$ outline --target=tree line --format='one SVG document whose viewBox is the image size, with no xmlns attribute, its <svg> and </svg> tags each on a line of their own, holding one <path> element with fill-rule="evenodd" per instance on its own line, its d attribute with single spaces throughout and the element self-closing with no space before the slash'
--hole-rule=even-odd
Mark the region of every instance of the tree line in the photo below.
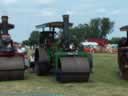
<svg viewBox="0 0 128 96">
<path fill-rule="evenodd" d="M 105 17 L 103 18 L 97 18 L 91 19 L 89 23 L 80 24 L 74 27 L 70 28 L 70 30 L 69 31 L 71 36 L 73 40 L 78 43 L 85 40 L 85 39 L 92 38 L 103 38 L 105 39 L 108 34 L 112 33 L 114 26 L 114 22 L 109 19 L 110 18 Z M 30 35 L 29 39 L 28 40 L 24 40 L 23 43 L 23 44 L 30 45 L 38 44 L 39 42 L 39 38 L 40 32 L 38 31 L 33 31 Z M 119 39 L 120 38 L 112 38 L 112 40 L 110 40 L 110 43 L 117 43 Z"/>
</svg>

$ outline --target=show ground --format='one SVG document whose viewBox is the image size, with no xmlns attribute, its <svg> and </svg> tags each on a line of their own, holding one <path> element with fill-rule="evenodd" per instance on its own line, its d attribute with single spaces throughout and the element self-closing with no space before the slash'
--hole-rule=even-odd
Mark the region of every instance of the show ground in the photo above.
<svg viewBox="0 0 128 96">
<path fill-rule="evenodd" d="M 39 77 L 32 73 L 26 72 L 25 73 L 25 80 L 19 81 L 8 81 L 0 82 L 0 96 L 128 96 L 128 81 L 122 80 L 120 78 L 118 74 L 118 68 L 117 59 L 117 55 L 115 54 L 95 54 L 94 57 L 94 70 L 93 74 L 91 74 L 90 82 L 88 83 L 65 83 L 63 84 L 56 81 L 54 76 L 45 76 Z"/>
</svg>

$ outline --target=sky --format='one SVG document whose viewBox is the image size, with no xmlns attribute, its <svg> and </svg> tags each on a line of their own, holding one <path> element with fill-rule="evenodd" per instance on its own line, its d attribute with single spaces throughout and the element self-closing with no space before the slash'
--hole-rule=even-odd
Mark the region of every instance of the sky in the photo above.
<svg viewBox="0 0 128 96">
<path fill-rule="evenodd" d="M 33 30 L 38 30 L 34 27 L 37 25 L 52 21 L 61 21 L 62 19 L 62 15 L 65 14 L 69 14 L 70 16 L 70 21 L 74 23 L 74 27 L 75 26 L 79 24 L 89 23 L 90 20 L 94 18 L 103 17 L 108 17 L 113 21 L 115 22 L 114 28 L 112 33 L 107 36 L 107 38 L 111 39 L 113 37 L 123 37 L 127 34 L 124 32 L 120 32 L 119 28 L 123 26 L 128 24 L 128 14 L 127 9 L 128 11 L 128 0 L 0 0 L 0 16 L 4 15 L 8 15 L 9 17 L 9 21 L 11 24 L 15 24 L 15 29 L 12 29 L 10 32 L 11 35 L 14 40 L 20 42 L 29 38 L 30 34 Z"/>
</svg>

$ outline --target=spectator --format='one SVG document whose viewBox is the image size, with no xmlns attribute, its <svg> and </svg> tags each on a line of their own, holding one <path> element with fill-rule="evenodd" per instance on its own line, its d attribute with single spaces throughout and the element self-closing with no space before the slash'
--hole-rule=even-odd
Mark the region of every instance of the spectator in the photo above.
<svg viewBox="0 0 128 96">
<path fill-rule="evenodd" d="M 25 46 L 20 44 L 17 49 L 17 52 L 20 53 L 24 54 L 28 52 L 27 51 L 25 47 Z"/>
<path fill-rule="evenodd" d="M 33 47 L 30 47 L 28 51 L 29 61 L 30 65 L 30 69 L 33 73 L 34 72 L 34 68 L 35 64 L 34 65 L 35 61 L 35 57 L 34 52 L 35 54 L 34 49 Z"/>
<path fill-rule="evenodd" d="M 17 52 L 17 53 L 22 54 L 23 54 L 24 58 L 24 62 L 25 68 L 26 69 L 30 67 L 29 61 L 29 57 L 27 55 L 27 50 L 24 45 L 20 45 L 22 44 L 18 45 Z"/>
</svg>

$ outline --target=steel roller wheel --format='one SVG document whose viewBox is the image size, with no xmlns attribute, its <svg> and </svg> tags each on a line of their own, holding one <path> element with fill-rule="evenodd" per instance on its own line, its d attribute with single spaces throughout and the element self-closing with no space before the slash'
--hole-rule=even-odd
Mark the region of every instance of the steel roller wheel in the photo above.
<svg viewBox="0 0 128 96">
<path fill-rule="evenodd" d="M 90 73 L 90 64 L 88 58 L 81 57 L 77 57 L 78 56 L 74 57 L 64 57 L 60 59 L 61 68 L 58 68 L 56 74 L 56 80 L 60 82 L 65 82 L 63 83 L 68 82 L 87 82 L 89 81 Z"/>
<path fill-rule="evenodd" d="M 35 68 L 35 73 L 38 75 L 45 75 L 49 73 L 50 67 L 48 59 L 48 56 L 44 48 L 39 48 L 36 52 L 38 53 L 34 53 L 37 55 L 35 55 L 36 59 L 35 63 L 35 67 L 34 70 Z M 38 58 L 37 59 L 37 57 L 38 57 Z"/>
<path fill-rule="evenodd" d="M 18 56 L 14 56 L 12 57 L 0 57 L 0 81 L 13 80 L 23 80 L 24 78 L 24 62 L 22 57 Z"/>
</svg>

